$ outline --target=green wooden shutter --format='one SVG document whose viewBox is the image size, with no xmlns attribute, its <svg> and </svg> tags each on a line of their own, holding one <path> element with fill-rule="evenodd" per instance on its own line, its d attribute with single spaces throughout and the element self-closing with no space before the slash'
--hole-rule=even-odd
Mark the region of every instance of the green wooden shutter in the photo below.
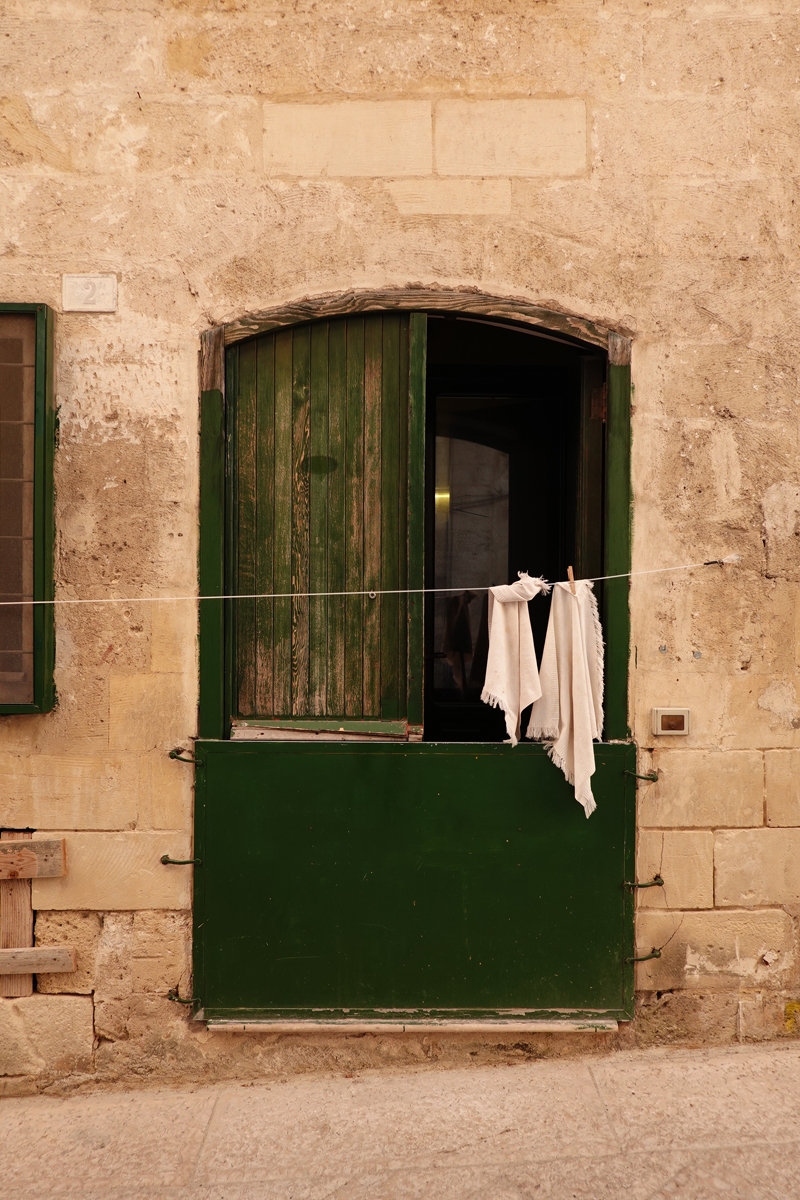
<svg viewBox="0 0 800 1200">
<path fill-rule="evenodd" d="M 236 661 L 233 708 L 238 718 L 421 720 L 421 595 L 406 597 L 401 589 L 422 585 L 425 316 L 420 314 L 377 314 L 295 326 L 233 346 L 237 384 L 237 427 L 234 507 L 237 525 L 234 579 L 237 594 L 292 593 L 296 598 L 240 600 L 235 603 Z M 372 599 L 365 595 L 303 597 L 297 593 L 363 592 L 398 591 Z"/>
</svg>

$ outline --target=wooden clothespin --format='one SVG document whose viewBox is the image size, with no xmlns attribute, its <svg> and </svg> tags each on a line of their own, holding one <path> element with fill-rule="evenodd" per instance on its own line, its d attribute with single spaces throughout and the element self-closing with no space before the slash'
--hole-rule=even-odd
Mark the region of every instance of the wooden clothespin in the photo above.
<svg viewBox="0 0 800 1200">
<path fill-rule="evenodd" d="M 570 565 L 567 570 L 568 578 L 570 586 L 571 591 L 573 595 L 577 595 L 576 591 L 573 571 L 573 567 Z"/>
</svg>

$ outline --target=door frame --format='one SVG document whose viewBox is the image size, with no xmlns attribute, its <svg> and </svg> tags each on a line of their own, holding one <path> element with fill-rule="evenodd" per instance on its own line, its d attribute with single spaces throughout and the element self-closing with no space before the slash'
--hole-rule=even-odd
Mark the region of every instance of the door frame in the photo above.
<svg viewBox="0 0 800 1200">
<path fill-rule="evenodd" d="M 627 331 L 614 331 L 579 317 L 540 308 L 521 300 L 456 289 L 404 288 L 324 295 L 268 309 L 210 329 L 201 334 L 200 373 L 200 489 L 199 596 L 199 676 L 198 742 L 226 742 L 231 734 L 226 681 L 232 647 L 226 629 L 226 542 L 231 536 L 227 481 L 231 469 L 227 424 L 236 416 L 226 403 L 226 347 L 259 334 L 292 325 L 361 313 L 399 310 L 482 317 L 513 329 L 554 333 L 578 346 L 588 343 L 607 350 L 604 511 L 604 576 L 617 576 L 605 582 L 602 613 L 606 646 L 604 742 L 629 743 L 634 771 L 636 748 L 631 745 L 628 719 L 630 640 L 629 585 L 632 520 L 631 459 L 631 340 Z M 624 888 L 622 944 L 625 1001 L 618 1018 L 631 1019 L 633 1002 L 633 923 L 634 893 Z M 203 947 L 197 924 L 205 910 L 203 869 L 194 871 L 194 977 L 203 979 Z M 202 854 L 205 802 L 203 759 L 209 747 L 198 745 L 195 811 L 196 851 Z M 625 877 L 632 877 L 635 842 L 635 792 L 627 779 L 624 786 L 630 840 L 625 835 Z"/>
<path fill-rule="evenodd" d="M 627 575 L 631 567 L 632 498 L 631 489 L 631 339 L 626 335 L 577 316 L 544 309 L 520 300 L 467 290 L 414 287 L 326 294 L 259 311 L 201 333 L 200 374 L 200 511 L 199 594 L 203 597 L 226 596 L 226 545 L 232 536 L 230 504 L 226 502 L 226 483 L 234 464 L 228 460 L 233 439 L 228 436 L 226 347 L 242 340 L 292 325 L 347 315 L 383 311 L 414 311 L 479 316 L 516 328 L 558 333 L 577 344 L 588 343 L 605 348 L 608 355 L 606 430 L 604 576 L 621 576 L 605 583 L 602 619 L 606 643 L 604 741 L 627 741 L 630 737 L 628 714 L 630 639 L 629 582 Z M 202 599 L 199 605 L 199 685 L 198 738 L 222 741 L 230 736 L 230 719 L 227 680 L 232 655 L 231 626 L 224 600 Z"/>
</svg>

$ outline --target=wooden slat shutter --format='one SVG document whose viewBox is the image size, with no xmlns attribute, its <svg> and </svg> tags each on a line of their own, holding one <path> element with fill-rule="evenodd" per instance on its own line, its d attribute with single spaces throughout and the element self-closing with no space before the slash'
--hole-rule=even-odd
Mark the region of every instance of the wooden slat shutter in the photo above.
<svg viewBox="0 0 800 1200">
<path fill-rule="evenodd" d="M 235 583 L 238 594 L 360 592 L 402 589 L 414 585 L 409 575 L 409 543 L 417 586 L 421 586 L 423 397 L 425 317 L 415 314 L 374 314 L 292 327 L 245 342 L 228 351 L 237 356 L 237 435 L 234 508 L 237 522 Z M 371 599 L 360 595 L 236 601 L 236 671 L 234 711 L 241 718 L 403 720 L 418 709 L 421 663 L 409 673 L 409 617 L 412 645 L 419 646 L 416 623 L 421 623 L 422 598 L 396 594 Z M 416 448 L 409 491 L 409 444 Z"/>
</svg>

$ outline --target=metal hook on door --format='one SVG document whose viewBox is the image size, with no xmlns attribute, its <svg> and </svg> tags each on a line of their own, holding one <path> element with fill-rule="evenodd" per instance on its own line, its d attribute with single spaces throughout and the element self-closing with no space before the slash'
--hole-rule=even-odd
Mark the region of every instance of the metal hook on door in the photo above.
<svg viewBox="0 0 800 1200">
<path fill-rule="evenodd" d="M 188 1005 L 193 1005 L 199 1002 L 200 997 L 193 997 L 188 999 L 184 999 L 179 996 L 177 988 L 168 992 L 167 997 L 168 1000 Z"/>
<path fill-rule="evenodd" d="M 626 958 L 625 962 L 629 964 L 631 963 L 642 962 L 661 957 L 661 949 L 653 948 L 650 953 L 646 955 Z"/>
<path fill-rule="evenodd" d="M 664 880 L 660 874 L 656 874 L 651 881 L 646 883 L 630 882 L 625 882 L 623 886 L 631 890 L 648 888 L 653 887 L 661 887 L 665 886 Z"/>
<path fill-rule="evenodd" d="M 177 747 L 168 752 L 168 757 L 173 760 L 192 764 L 196 764 L 199 760 L 194 756 L 190 755 L 188 751 L 182 747 Z M 184 757 L 184 755 L 188 755 L 188 757 Z"/>
</svg>

